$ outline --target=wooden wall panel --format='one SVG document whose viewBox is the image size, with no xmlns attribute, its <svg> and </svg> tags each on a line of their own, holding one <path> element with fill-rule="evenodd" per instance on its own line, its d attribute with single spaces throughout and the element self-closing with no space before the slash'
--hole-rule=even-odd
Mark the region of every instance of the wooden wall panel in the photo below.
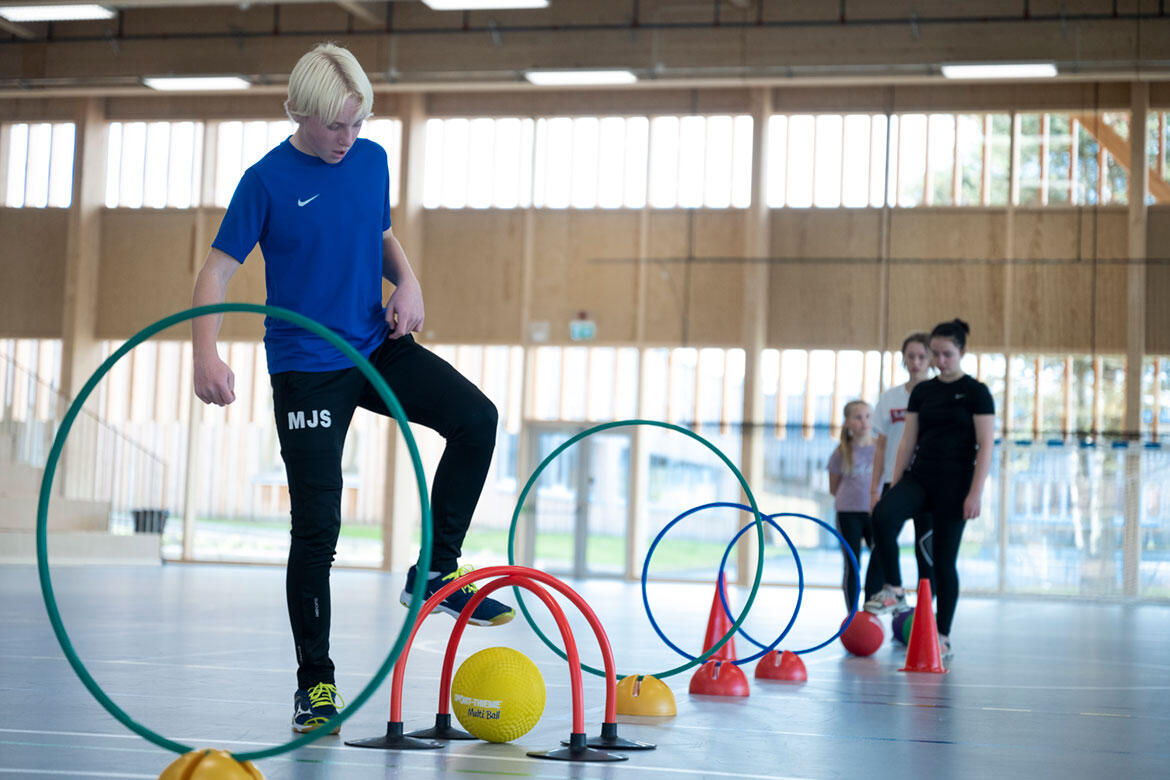
<svg viewBox="0 0 1170 780">
<path fill-rule="evenodd" d="M 582 90 L 533 91 L 529 90 L 461 92 L 434 92 L 427 95 L 427 116 L 535 116 L 674 115 L 696 113 L 723 114 L 742 114 L 751 112 L 751 93 L 747 88 L 715 90 L 639 88 L 618 91 Z"/>
<path fill-rule="evenodd" d="M 773 92 L 773 106 L 777 113 L 865 112 L 881 113 L 888 109 L 894 112 L 1005 112 L 1014 108 L 1031 111 L 1106 110 L 1128 110 L 1130 103 L 1130 90 L 1127 82 L 1082 83 L 1065 81 L 1049 83 L 961 84 L 956 83 L 834 86 L 793 84 L 775 88 Z"/>
<path fill-rule="evenodd" d="M 971 322 L 976 349 L 1002 349 L 1004 342 L 1006 215 L 1002 210 L 896 209 L 891 216 L 888 328 L 881 334 L 880 212 L 873 210 L 776 210 L 771 217 L 772 257 L 768 258 L 769 347 L 878 348 L 897 344 L 908 331 L 959 315 Z M 645 344 L 734 346 L 742 343 L 744 274 L 759 258 L 734 259 L 745 254 L 742 211 L 534 211 L 530 320 L 549 321 L 552 343 L 566 343 L 568 322 L 584 309 L 597 322 L 599 343 L 634 343 L 642 316 Z M 1014 214 L 1010 341 L 1014 352 L 1124 352 L 1127 213 L 1123 206 L 1095 209 L 1017 209 Z M 524 320 L 524 211 L 427 211 L 424 246 L 406 248 L 419 267 L 428 309 L 426 338 L 457 343 L 520 343 L 528 334 Z M 126 338 L 151 321 L 189 306 L 194 278 L 222 216 L 222 209 L 202 211 L 109 210 L 103 214 L 98 337 Z M 67 211 L 0 210 L 0 239 L 7 248 L 0 272 L 0 336 L 59 337 Z M 1170 206 L 1150 209 L 1147 348 L 1151 354 L 1170 352 L 1170 316 L 1162 302 L 1169 299 Z M 228 300 L 264 302 L 264 262 L 257 248 L 233 279 Z M 229 314 L 220 335 L 223 340 L 257 340 L 263 335 L 260 317 Z M 642 275 L 638 259 L 645 219 L 645 294 L 638 289 Z M 186 329 L 178 328 L 162 337 L 188 338 Z"/>
<path fill-rule="evenodd" d="M 287 96 L 286 85 L 266 87 L 254 87 L 246 93 L 214 95 L 187 94 L 135 95 L 112 96 L 105 100 L 105 117 L 111 121 L 153 121 L 166 119 L 171 121 L 248 120 L 278 120 L 288 118 L 282 106 Z M 392 117 L 399 112 L 399 94 L 384 92 L 375 92 L 373 110 L 375 119 Z M 6 105 L 32 101 L 0 101 L 0 115 Z"/>
<path fill-rule="evenodd" d="M 746 239 L 745 214 L 739 211 L 652 211 L 649 216 L 647 250 L 646 338 L 647 343 L 694 346 L 735 346 L 742 343 L 745 272 L 750 263 L 736 260 L 744 256 Z"/>
<path fill-rule="evenodd" d="M 0 270 L 0 337 L 60 338 L 63 320 L 63 289 L 69 213 L 66 209 L 0 208 L 0 246 L 4 247 Z"/>
<path fill-rule="evenodd" d="M 258 245 L 252 251 L 230 281 L 225 300 L 232 302 L 243 302 L 261 304 L 266 303 L 265 262 Z M 256 314 L 225 313 L 220 332 L 220 341 L 260 341 L 264 334 L 264 318 Z M 218 228 L 221 215 L 207 220 L 208 232 L 204 233 L 207 246 L 201 246 L 195 249 L 196 257 L 192 272 L 192 288 L 187 293 L 185 307 L 189 307 L 195 277 L 201 268 L 208 248 Z M 188 338 L 190 334 L 181 334 L 183 338 Z"/>
<path fill-rule="evenodd" d="M 1004 273 L 1002 261 L 1006 253 L 1005 216 L 1003 210 L 983 210 L 964 212 L 948 209 L 894 210 L 891 217 L 890 238 L 889 324 L 885 345 L 896 347 L 909 331 L 928 330 L 935 324 L 958 317 L 968 322 L 972 329 L 972 346 L 979 349 L 997 349 L 1004 341 L 1003 313 Z"/>
<path fill-rule="evenodd" d="M 110 210 L 103 215 L 96 334 L 100 339 L 125 339 L 156 320 L 190 306 L 196 270 L 192 258 L 195 224 L 195 211 L 168 211 Z M 189 339 L 190 327 L 179 325 L 157 336 L 166 339 Z M 220 338 L 232 339 L 230 318 L 225 318 L 225 328 Z M 234 281 L 229 289 L 228 300 L 238 300 Z"/>
<path fill-rule="evenodd" d="M 1069 209 L 1017 210 L 1015 217 L 1014 250 L 1017 259 L 1012 268 L 1011 343 L 1018 352 L 1024 344 L 1028 350 L 1087 352 L 1102 335 L 1094 332 L 1093 309 L 1099 311 L 1096 326 L 1110 322 L 1115 329 L 1117 323 L 1108 310 L 1125 306 L 1125 288 L 1116 289 L 1115 266 L 1094 264 L 1094 257 L 1101 258 L 1100 242 L 1102 225 L 1108 223 L 1110 232 L 1115 234 L 1119 219 L 1124 220 L 1126 214 L 1115 209 L 1095 215 L 1089 210 Z M 1125 235 L 1111 235 L 1105 242 L 1120 240 L 1124 247 Z M 1120 292 L 1121 300 L 1110 296 Z M 1119 325 L 1124 328 L 1124 317 Z"/>
<path fill-rule="evenodd" d="M 646 241 L 647 249 L 647 283 L 645 299 L 645 339 L 648 344 L 680 345 L 686 342 L 684 337 L 688 332 L 688 313 L 691 297 L 688 293 L 688 283 L 693 286 L 694 264 L 678 262 L 679 258 L 687 258 L 692 252 L 687 214 L 676 211 L 652 211 L 649 215 Z"/>
<path fill-rule="evenodd" d="M 698 260 L 691 265 L 685 340 L 689 346 L 713 346 L 742 344 L 744 323 L 743 316 L 745 285 L 745 272 L 750 262 L 729 262 L 729 258 L 742 258 L 745 254 L 746 230 L 745 215 L 738 211 L 712 211 L 694 213 L 694 255 Z M 715 258 L 715 262 L 703 262 L 702 258 Z"/>
<path fill-rule="evenodd" d="M 0 115 L 4 122 L 74 122 L 76 118 L 76 103 L 72 101 L 48 98 L 29 99 L 19 98 L 1 98 L 0 103 Z"/>
<path fill-rule="evenodd" d="M 550 322 L 550 343 L 568 342 L 569 321 L 585 310 L 597 325 L 596 340 L 605 343 L 630 343 L 636 338 L 638 269 L 637 254 L 640 215 L 636 212 L 550 210 L 534 212 L 530 321 Z"/>
<path fill-rule="evenodd" d="M 771 223 L 771 255 L 769 282 L 769 317 L 767 341 L 770 347 L 836 347 L 846 343 L 875 347 L 880 341 L 880 268 L 877 262 L 880 213 L 875 211 L 846 209 L 773 211 Z"/>
<path fill-rule="evenodd" d="M 523 237 L 524 212 L 517 210 L 493 211 L 436 211 L 426 212 L 424 232 L 425 246 L 421 252 L 406 246 L 407 257 L 419 254 L 418 268 L 426 307 L 424 334 L 428 340 L 449 343 L 518 343 L 524 328 L 521 320 Z"/>
<path fill-rule="evenodd" d="M 1082 228 L 1084 246 L 1096 247 L 1099 261 L 1096 281 L 1093 341 L 1082 349 L 1124 354 L 1126 350 L 1127 328 L 1127 295 L 1128 221 L 1128 213 L 1125 207 L 1099 209 L 1094 219 L 1090 219 L 1090 213 L 1087 209 Z"/>
<path fill-rule="evenodd" d="M 896 209 L 892 212 L 890 226 L 890 255 L 892 260 L 944 259 L 949 260 L 998 260 L 1004 258 L 1007 245 L 1005 234 L 1004 211 L 1000 209 L 961 210 L 944 208 L 931 209 Z"/>
<path fill-rule="evenodd" d="M 923 263 L 891 264 L 889 304 L 891 314 L 885 349 L 897 349 L 906 335 L 914 331 L 929 331 L 934 325 L 957 317 L 967 322 L 972 330 L 970 347 L 980 351 L 1000 349 L 1003 342 L 1003 283 L 1002 268 L 985 264 L 942 261 L 937 260 Z"/>
<path fill-rule="evenodd" d="M 1147 267 L 1146 306 L 1147 315 L 1146 350 L 1148 354 L 1170 355 L 1170 205 L 1152 206 L 1148 211 L 1147 230 L 1147 250 L 1151 261 Z"/>
</svg>

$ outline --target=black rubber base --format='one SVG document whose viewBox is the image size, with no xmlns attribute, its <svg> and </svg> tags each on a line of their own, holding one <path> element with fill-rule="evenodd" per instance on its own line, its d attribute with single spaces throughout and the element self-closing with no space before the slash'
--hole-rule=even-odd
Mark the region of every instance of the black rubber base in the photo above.
<svg viewBox="0 0 1170 780">
<path fill-rule="evenodd" d="M 571 733 L 568 747 L 547 751 L 534 751 L 526 753 L 530 757 L 553 760 L 588 762 L 608 762 L 628 760 L 628 756 L 596 749 L 587 746 L 586 734 L 581 733 Z"/>
<path fill-rule="evenodd" d="M 408 737 L 431 740 L 476 740 L 474 736 L 451 725 L 451 717 L 449 713 L 437 713 L 434 727 L 408 733 Z"/>
<path fill-rule="evenodd" d="M 601 734 L 587 739 L 586 746 L 594 748 L 609 748 L 627 750 L 651 750 L 656 749 L 656 744 L 631 740 L 618 736 L 616 723 L 603 723 Z M 561 744 L 567 746 L 571 745 L 570 740 L 563 740 Z"/>
<path fill-rule="evenodd" d="M 346 741 L 345 744 L 349 746 L 368 748 L 392 750 L 417 750 L 436 749 L 444 747 L 443 743 L 413 737 L 404 735 L 403 722 L 387 722 L 387 735 L 360 740 Z"/>
</svg>

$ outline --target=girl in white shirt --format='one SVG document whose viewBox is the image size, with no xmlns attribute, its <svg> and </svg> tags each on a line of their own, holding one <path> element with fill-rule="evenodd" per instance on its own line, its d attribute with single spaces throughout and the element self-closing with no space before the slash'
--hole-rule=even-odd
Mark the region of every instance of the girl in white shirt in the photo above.
<svg viewBox="0 0 1170 780">
<path fill-rule="evenodd" d="M 909 375 L 908 381 L 890 388 L 881 394 L 874 412 L 872 426 L 876 439 L 875 453 L 870 488 L 870 512 L 892 483 L 895 460 L 905 423 L 905 415 L 911 391 L 921 382 L 929 378 L 931 359 L 928 333 L 916 332 L 906 337 L 901 348 L 903 365 Z M 931 581 L 931 592 L 935 593 L 933 577 L 933 560 L 931 543 L 932 529 L 931 514 L 925 510 L 914 514 L 915 550 L 919 578 Z M 870 556 L 866 579 L 867 583 L 873 581 L 884 582 L 879 556 Z"/>
</svg>

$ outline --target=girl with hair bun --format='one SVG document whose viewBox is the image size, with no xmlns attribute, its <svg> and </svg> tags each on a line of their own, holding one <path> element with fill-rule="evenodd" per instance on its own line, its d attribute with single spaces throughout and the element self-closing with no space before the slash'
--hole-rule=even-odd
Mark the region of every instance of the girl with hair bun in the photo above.
<svg viewBox="0 0 1170 780">
<path fill-rule="evenodd" d="M 867 610 L 879 614 L 906 604 L 900 576 L 897 535 L 905 518 L 924 510 L 932 512 L 934 567 L 938 603 L 937 624 L 943 656 L 951 655 L 950 633 L 959 593 L 957 558 L 965 522 L 980 516 L 983 490 L 989 471 L 994 440 L 994 401 L 986 385 L 964 373 L 960 366 L 970 329 L 964 321 L 957 319 L 937 325 L 930 334 L 930 347 L 939 375 L 916 386 L 911 392 L 905 417 L 905 425 L 895 464 L 892 487 L 874 508 L 875 551 L 883 567 L 885 586 L 865 604 Z"/>
</svg>

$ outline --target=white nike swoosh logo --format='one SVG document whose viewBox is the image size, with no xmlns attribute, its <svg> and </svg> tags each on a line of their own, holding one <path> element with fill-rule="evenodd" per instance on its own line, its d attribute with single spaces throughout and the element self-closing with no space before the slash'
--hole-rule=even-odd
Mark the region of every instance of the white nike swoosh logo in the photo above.
<svg viewBox="0 0 1170 780">
<path fill-rule="evenodd" d="M 299 197 L 297 202 L 299 207 L 303 207 L 318 197 L 319 193 L 305 200 L 300 200 Z"/>
</svg>

